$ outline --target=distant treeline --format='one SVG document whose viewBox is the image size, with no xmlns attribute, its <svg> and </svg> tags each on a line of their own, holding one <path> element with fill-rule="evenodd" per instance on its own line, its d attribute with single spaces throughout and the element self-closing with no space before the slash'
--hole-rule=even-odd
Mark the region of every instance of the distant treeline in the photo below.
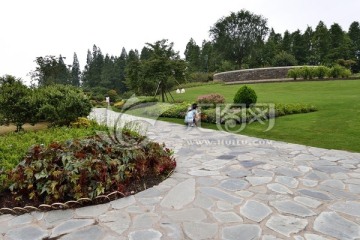
<svg viewBox="0 0 360 240">
<path fill-rule="evenodd" d="M 159 41 L 154 44 L 146 44 L 141 51 L 135 50 L 126 51 L 124 47 L 119 56 L 102 53 L 100 47 L 94 45 L 92 51 L 88 50 L 86 64 L 82 71 L 75 52 L 72 65 L 65 65 L 63 57 L 48 56 L 36 58 L 37 68 L 32 73 L 32 80 L 38 85 L 48 85 L 54 83 L 69 84 L 90 89 L 96 88 L 116 90 L 117 93 L 122 94 L 129 91 L 139 93 L 148 89 L 146 84 L 150 83 L 152 91 L 156 87 L 158 79 L 165 79 L 171 76 L 176 84 L 186 81 L 209 81 L 209 73 L 250 68 L 277 66 L 304 65 L 319 65 L 332 66 L 338 64 L 346 67 L 355 72 L 360 72 L 360 27 L 359 22 L 354 21 L 346 32 L 339 24 L 335 23 L 327 27 L 321 20 L 315 28 L 308 26 L 304 31 L 298 30 L 291 32 L 277 33 L 274 29 L 267 26 L 267 21 L 263 16 L 254 14 L 245 10 L 240 10 L 218 20 L 210 29 L 210 40 L 205 40 L 199 45 L 191 38 L 187 44 L 184 54 L 185 58 L 181 59 L 178 53 L 172 50 L 173 43 L 168 44 L 166 40 Z M 164 70 L 156 62 L 164 64 L 173 64 Z M 158 68 L 150 71 L 149 66 Z M 158 50 L 153 47 L 160 43 Z M 140 81 L 142 86 L 133 82 Z"/>
</svg>

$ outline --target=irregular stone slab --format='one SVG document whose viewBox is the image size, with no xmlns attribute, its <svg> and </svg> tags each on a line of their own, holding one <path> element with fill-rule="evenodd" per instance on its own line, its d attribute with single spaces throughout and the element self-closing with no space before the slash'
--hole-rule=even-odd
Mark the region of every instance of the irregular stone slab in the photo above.
<svg viewBox="0 0 360 240">
<path fill-rule="evenodd" d="M 264 184 L 266 184 L 272 181 L 272 177 L 246 177 L 246 179 L 252 186 L 256 186 Z"/>
<path fill-rule="evenodd" d="M 262 240 L 283 240 L 272 235 L 263 235 L 261 239 Z M 299 240 L 295 238 L 297 237 L 295 237 L 294 236 L 295 240 Z"/>
<path fill-rule="evenodd" d="M 318 199 L 323 200 L 332 200 L 332 198 L 326 194 L 322 192 L 318 191 L 305 189 L 303 189 L 299 190 L 300 193 L 307 196 Z"/>
<path fill-rule="evenodd" d="M 311 168 L 307 166 L 298 166 L 298 168 L 301 172 L 305 173 L 309 172 L 312 168 Z"/>
<path fill-rule="evenodd" d="M 161 191 L 158 189 L 154 187 L 150 188 L 149 188 L 143 191 L 136 194 L 136 197 L 139 198 L 146 198 L 159 197 L 161 195 Z"/>
<path fill-rule="evenodd" d="M 234 205 L 231 204 L 227 202 L 221 201 L 217 201 L 216 204 L 218 208 L 219 209 L 223 211 L 233 211 L 234 209 Z"/>
<path fill-rule="evenodd" d="M 349 176 L 347 174 L 343 173 L 333 173 L 335 174 L 331 174 L 331 176 L 333 179 L 344 180 L 349 178 Z"/>
<path fill-rule="evenodd" d="M 318 181 L 305 179 L 302 179 L 302 184 L 307 187 L 314 187 L 318 185 Z"/>
<path fill-rule="evenodd" d="M 104 213 L 109 209 L 110 205 L 111 204 L 103 204 L 99 205 L 91 206 L 79 208 L 75 210 L 76 215 L 80 217 L 95 217 L 100 215 Z"/>
<path fill-rule="evenodd" d="M 344 218 L 339 215 L 335 212 L 323 212 L 315 219 L 314 224 L 314 230 L 315 230 L 329 236 L 331 236 L 338 239 L 356 239 L 360 238 L 360 227 L 359 225 Z"/>
<path fill-rule="evenodd" d="M 185 221 L 184 225 L 184 231 L 187 236 L 191 239 L 196 239 L 194 240 L 201 239 L 214 239 L 216 232 L 217 234 L 218 228 L 217 224 L 209 223 L 186 222 Z"/>
<path fill-rule="evenodd" d="M 351 201 L 346 201 L 345 203 L 343 202 L 339 202 L 334 204 L 329 207 L 330 209 L 335 211 L 344 213 L 352 216 L 359 217 L 360 217 L 360 204 L 359 202 Z"/>
<path fill-rule="evenodd" d="M 307 226 L 308 222 L 306 219 L 301 219 L 289 216 L 277 215 L 273 216 L 271 216 L 271 218 L 266 222 L 266 226 L 271 229 L 278 233 L 279 233 L 287 237 L 290 237 L 290 234 L 297 233 L 303 230 Z"/>
<path fill-rule="evenodd" d="M 253 195 L 254 195 L 254 193 L 249 191 L 239 191 L 235 192 L 235 193 L 240 196 L 245 198 L 250 197 Z"/>
<path fill-rule="evenodd" d="M 70 219 L 74 216 L 75 211 L 71 209 L 67 209 L 69 210 L 60 210 L 50 211 L 45 214 L 44 220 L 47 224 L 48 225 L 52 226 L 55 225 L 60 222 Z"/>
<path fill-rule="evenodd" d="M 249 183 L 247 181 L 239 179 L 228 179 L 221 182 L 220 187 L 221 187 L 225 189 L 231 191 L 237 191 L 245 189 L 249 186 Z"/>
<path fill-rule="evenodd" d="M 8 222 L 9 226 L 14 226 L 18 225 L 27 224 L 31 223 L 34 219 L 32 215 L 28 214 L 24 214 L 19 216 L 18 216 Z"/>
<path fill-rule="evenodd" d="M 331 179 L 329 175 L 329 174 L 319 171 L 313 170 L 307 174 L 304 178 L 307 179 L 320 181 L 324 180 Z"/>
<path fill-rule="evenodd" d="M 288 168 L 284 167 L 280 167 L 276 169 L 275 168 L 275 172 L 281 175 L 287 176 L 290 177 L 298 177 L 303 175 L 304 173 Z"/>
<path fill-rule="evenodd" d="M 198 184 L 198 185 L 207 187 L 217 185 L 219 181 L 210 177 L 200 177 L 196 180 L 196 184 Z"/>
<path fill-rule="evenodd" d="M 189 174 L 195 176 L 211 176 L 220 175 L 219 171 L 212 171 L 199 169 L 197 170 L 193 170 L 189 171 Z"/>
<path fill-rule="evenodd" d="M 314 166 L 313 169 L 315 169 L 319 171 L 331 174 L 334 173 L 347 173 L 349 170 L 341 166 Z"/>
<path fill-rule="evenodd" d="M 338 189 L 345 189 L 345 185 L 342 181 L 333 179 L 329 179 L 331 180 L 326 180 L 320 183 L 322 185 Z"/>
<path fill-rule="evenodd" d="M 294 160 L 297 161 L 315 161 L 319 159 L 319 158 L 313 155 L 307 154 L 299 154 L 298 156 L 294 157 Z"/>
<path fill-rule="evenodd" d="M 294 198 L 295 201 L 304 205 L 312 208 L 316 208 L 320 206 L 323 203 L 321 202 L 311 198 L 299 196 Z"/>
<path fill-rule="evenodd" d="M 314 234 L 304 234 L 305 239 L 308 240 L 328 240 L 328 239 L 318 235 Z"/>
<path fill-rule="evenodd" d="M 253 169 L 252 171 L 255 176 L 262 177 L 273 177 L 274 175 L 274 173 L 273 172 L 260 169 Z"/>
<path fill-rule="evenodd" d="M 250 176 L 253 174 L 250 171 L 246 170 L 234 170 L 227 172 L 226 175 L 232 178 L 240 178 L 248 176 Z"/>
<path fill-rule="evenodd" d="M 317 161 L 313 161 L 310 163 L 314 166 L 336 166 L 337 164 L 338 163 L 327 160 L 319 160 Z"/>
<path fill-rule="evenodd" d="M 251 240 L 260 239 L 261 234 L 262 232 L 261 228 L 257 225 L 249 224 L 243 224 L 241 225 L 232 226 L 228 227 L 224 227 L 222 231 L 222 239 L 225 240 L 240 240 L 238 239 L 245 240 Z"/>
<path fill-rule="evenodd" d="M 94 226 L 87 227 L 81 230 L 75 231 L 68 234 L 60 238 L 59 240 L 75 240 L 84 239 L 99 240 L 103 239 L 103 237 L 106 233 L 105 229 L 99 226 L 94 225 Z"/>
<path fill-rule="evenodd" d="M 289 200 L 285 200 L 283 201 L 279 201 L 271 202 L 270 204 L 276 208 L 279 212 L 284 213 L 292 214 L 298 216 L 302 217 L 306 217 L 315 215 L 315 212 L 314 212 L 306 207 Z"/>
<path fill-rule="evenodd" d="M 346 179 L 344 182 L 346 183 L 360 185 L 360 179 Z"/>
<path fill-rule="evenodd" d="M 7 232 L 6 237 L 11 239 L 22 240 L 41 240 L 46 238 L 50 236 L 49 235 L 48 232 L 36 226 L 26 226 L 22 227 L 19 227 L 12 229 L 11 230 Z"/>
<path fill-rule="evenodd" d="M 357 194 L 360 194 L 360 185 L 350 184 L 348 185 L 349 187 L 350 192 Z"/>
<path fill-rule="evenodd" d="M 269 190 L 282 194 L 293 194 L 293 192 L 286 187 L 278 183 L 270 183 L 272 184 L 268 184 L 267 187 Z"/>
<path fill-rule="evenodd" d="M 134 196 L 132 195 L 130 196 L 119 199 L 116 200 L 111 202 L 111 207 L 115 209 L 121 209 L 129 206 L 135 203 L 136 202 Z"/>
<path fill-rule="evenodd" d="M 145 240 L 143 239 L 150 240 L 160 240 L 162 236 L 162 235 L 159 231 L 152 229 L 146 229 L 148 230 L 143 230 L 131 232 L 128 236 L 129 236 L 129 240 Z"/>
<path fill-rule="evenodd" d="M 166 232 L 162 231 L 163 234 L 166 235 L 165 239 L 173 239 L 180 240 L 185 238 L 183 234 L 183 232 L 182 227 L 180 223 L 174 223 L 172 220 L 168 219 L 162 219 L 160 225 L 165 231 Z"/>
<path fill-rule="evenodd" d="M 220 223 L 226 223 L 235 222 L 239 223 L 243 222 L 243 219 L 238 215 L 232 212 L 214 212 L 213 215 Z"/>
<path fill-rule="evenodd" d="M 334 196 L 340 199 L 355 200 L 357 200 L 359 197 L 357 195 L 350 192 L 346 190 L 343 190 L 335 188 L 322 185 L 320 185 L 318 189 L 324 192 L 329 193 Z"/>
<path fill-rule="evenodd" d="M 131 220 L 129 214 L 125 212 L 122 210 L 113 210 L 115 211 L 110 211 L 103 215 L 99 216 L 99 220 L 102 226 L 103 225 L 104 225 L 108 227 L 112 230 L 121 235 L 121 234 L 129 228 Z"/>
<path fill-rule="evenodd" d="M 202 194 L 198 194 L 198 195 L 193 203 L 196 206 L 198 206 L 202 208 L 207 209 L 211 208 L 214 204 L 214 201 L 208 197 Z"/>
<path fill-rule="evenodd" d="M 247 168 L 251 168 L 258 165 L 265 164 L 264 162 L 249 160 L 250 161 L 245 160 L 247 161 L 241 161 L 239 162 L 242 166 Z"/>
<path fill-rule="evenodd" d="M 236 156 L 232 155 L 221 155 L 215 158 L 225 160 L 230 160 L 236 158 Z"/>
<path fill-rule="evenodd" d="M 215 198 L 219 200 L 223 200 L 234 204 L 242 204 L 240 203 L 244 200 L 241 198 L 239 198 L 231 195 L 216 188 L 200 188 L 200 192 L 201 192 L 211 197 Z"/>
<path fill-rule="evenodd" d="M 284 176 L 277 176 L 275 179 L 275 181 L 284 185 L 291 188 L 296 188 L 298 186 L 299 182 L 298 180 L 292 177 Z"/>
<path fill-rule="evenodd" d="M 273 212 L 272 211 L 269 207 L 264 204 L 257 201 L 252 200 L 248 200 L 240 209 L 240 213 L 247 218 L 252 220 L 256 222 L 260 222 Z"/>
<path fill-rule="evenodd" d="M 138 229 L 143 229 L 150 228 L 157 223 L 160 218 L 157 214 L 153 213 L 146 213 L 138 215 L 133 219 L 133 222 L 132 227 Z"/>
<path fill-rule="evenodd" d="M 199 222 L 205 219 L 206 219 L 206 215 L 202 209 L 196 208 L 186 208 L 186 209 L 179 211 L 163 211 L 163 213 L 173 220 L 182 222 L 187 221 L 194 222 L 198 221 Z"/>
<path fill-rule="evenodd" d="M 182 182 L 180 183 L 170 190 L 165 196 L 161 202 L 160 206 L 173 209 L 181 209 L 186 205 L 195 200 L 195 179 L 189 179 Z"/>
<path fill-rule="evenodd" d="M 53 238 L 57 237 L 64 234 L 69 233 L 71 232 L 82 228 L 93 224 L 95 223 L 95 220 L 93 219 L 71 219 L 57 226 L 53 229 L 50 237 Z"/>
</svg>

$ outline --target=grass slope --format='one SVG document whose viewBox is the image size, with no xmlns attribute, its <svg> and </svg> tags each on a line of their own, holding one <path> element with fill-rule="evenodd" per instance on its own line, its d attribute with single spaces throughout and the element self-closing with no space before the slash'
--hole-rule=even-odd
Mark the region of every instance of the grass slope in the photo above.
<svg viewBox="0 0 360 240">
<path fill-rule="evenodd" d="M 312 113 L 291 115 L 283 117 L 277 118 L 275 124 L 274 128 L 264 133 L 267 127 L 258 123 L 254 123 L 247 126 L 240 134 L 295 143 L 331 149 L 339 149 L 360 152 L 360 80 L 346 81 L 337 81 L 274 83 L 255 84 L 251 85 L 258 95 L 258 103 L 306 103 L 315 105 L 319 111 Z M 197 96 L 210 93 L 218 93 L 223 95 L 228 103 L 232 102 L 234 94 L 242 85 L 206 85 L 187 89 L 185 94 L 173 94 L 175 99 L 191 102 L 195 101 Z M 203 125 L 210 128 L 216 128 L 216 125 Z M 170 121 L 174 120 L 166 119 Z"/>
</svg>

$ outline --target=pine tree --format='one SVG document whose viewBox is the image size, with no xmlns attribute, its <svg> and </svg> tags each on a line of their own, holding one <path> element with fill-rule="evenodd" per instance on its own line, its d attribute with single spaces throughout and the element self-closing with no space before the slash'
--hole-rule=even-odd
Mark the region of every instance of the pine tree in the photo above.
<svg viewBox="0 0 360 240">
<path fill-rule="evenodd" d="M 281 50 L 287 52 L 287 53 L 291 53 L 291 44 L 292 42 L 291 35 L 288 30 L 286 30 L 283 37 Z"/>
<path fill-rule="evenodd" d="M 74 86 L 79 87 L 80 85 L 80 73 L 81 75 L 80 65 L 78 59 L 77 54 L 74 52 L 72 68 L 71 69 L 71 84 Z"/>
<path fill-rule="evenodd" d="M 191 72 L 199 71 L 201 69 L 200 54 L 200 48 L 193 39 L 192 37 L 187 44 L 186 47 L 184 54 L 185 55 L 185 59 L 188 64 L 188 71 Z"/>
<path fill-rule="evenodd" d="M 291 46 L 291 53 L 295 58 L 299 65 L 304 65 L 306 62 L 306 50 L 305 52 L 306 47 L 303 37 L 299 29 L 291 34 L 292 43 Z"/>
<path fill-rule="evenodd" d="M 352 23 L 349 28 L 348 35 L 351 41 L 352 50 L 351 57 L 353 59 L 356 61 L 356 64 L 352 66 L 352 71 L 355 72 L 359 72 L 360 70 L 360 26 L 359 22 L 356 22 L 356 21 Z"/>
<path fill-rule="evenodd" d="M 328 58 L 328 56 L 330 48 L 330 36 L 327 28 L 325 24 L 321 21 L 320 21 L 315 30 L 313 37 L 314 60 L 314 61 L 316 65 L 325 64 L 330 62 Z"/>
</svg>

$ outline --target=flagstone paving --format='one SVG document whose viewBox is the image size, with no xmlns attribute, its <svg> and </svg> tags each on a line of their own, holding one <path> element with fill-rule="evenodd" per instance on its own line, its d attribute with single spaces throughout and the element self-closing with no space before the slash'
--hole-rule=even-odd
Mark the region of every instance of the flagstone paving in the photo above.
<svg viewBox="0 0 360 240">
<path fill-rule="evenodd" d="M 360 154 L 334 150 L 330 150 L 266 140 L 199 128 L 189 128 L 179 125 L 157 121 L 149 122 L 154 125 L 149 127 L 147 134 L 153 140 L 164 143 L 174 151 L 177 162 L 177 168 L 169 178 L 160 184 L 132 196 L 100 205 L 81 208 L 46 212 L 34 212 L 20 216 L 4 215 L 0 216 L 0 239 L 13 240 L 62 239 L 70 240 L 89 239 L 96 240 L 141 239 L 262 239 L 266 240 L 281 239 L 311 240 L 334 239 L 360 239 Z M 111 124 L 118 117 L 118 113 L 108 112 L 107 119 L 103 118 L 104 109 L 98 109 L 93 115 L 100 121 L 107 120 Z"/>
</svg>

